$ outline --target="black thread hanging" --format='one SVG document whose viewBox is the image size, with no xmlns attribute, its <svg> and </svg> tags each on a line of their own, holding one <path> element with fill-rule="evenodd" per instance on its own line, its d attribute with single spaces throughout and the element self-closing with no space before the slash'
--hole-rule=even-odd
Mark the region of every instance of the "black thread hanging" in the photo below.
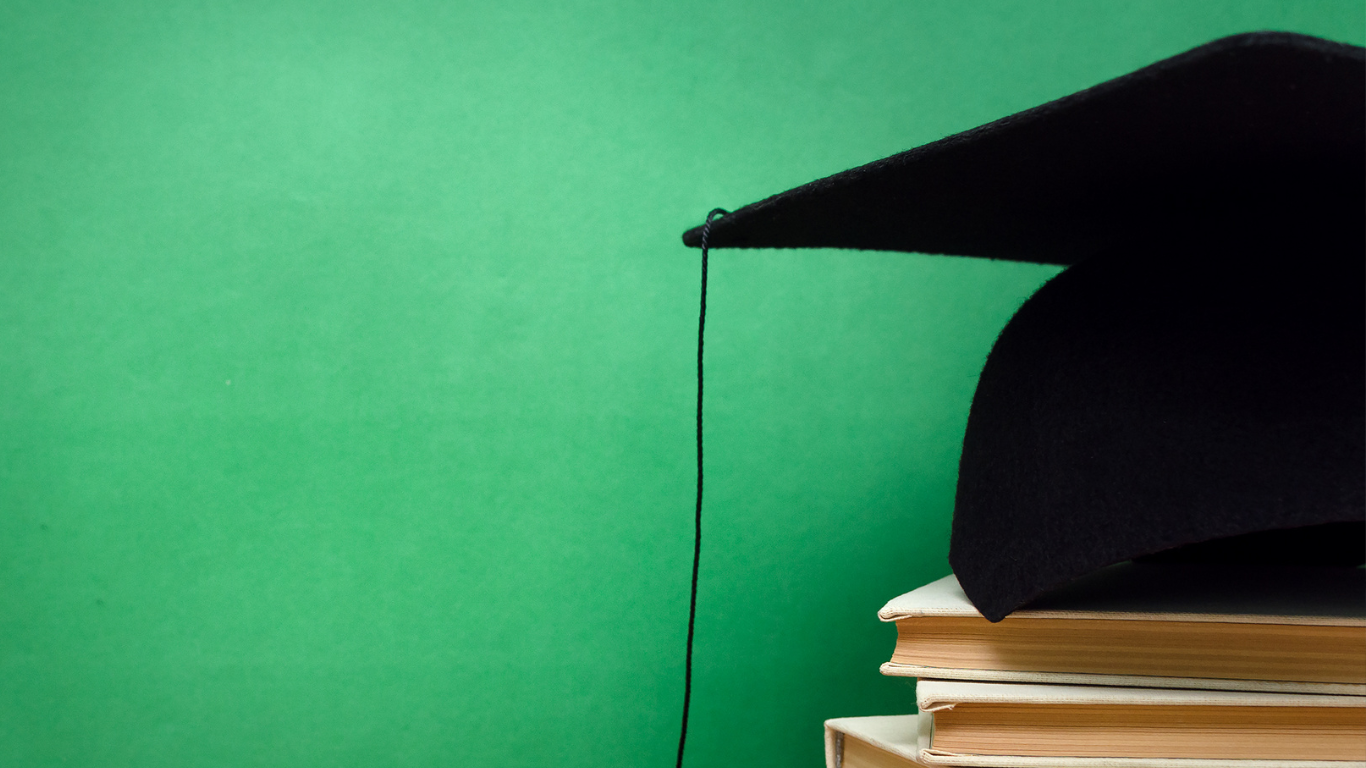
<svg viewBox="0 0 1366 768">
<path fill-rule="evenodd" d="M 713 218 L 728 214 L 724 209 L 716 208 L 708 213 L 701 234 L 701 283 L 697 354 L 697 398 L 696 415 L 697 477 L 694 553 L 692 573 L 685 669 L 685 687 L 676 768 L 682 768 L 687 734 L 691 689 L 692 663 L 702 525 L 703 473 L 703 356 L 706 309 L 708 263 L 708 240 Z"/>
</svg>

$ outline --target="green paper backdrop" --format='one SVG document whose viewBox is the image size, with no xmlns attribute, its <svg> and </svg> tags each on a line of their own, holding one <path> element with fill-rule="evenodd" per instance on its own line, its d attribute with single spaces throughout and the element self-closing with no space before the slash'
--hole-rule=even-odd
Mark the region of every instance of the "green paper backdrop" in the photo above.
<svg viewBox="0 0 1366 768">
<path fill-rule="evenodd" d="M 1355 2 L 932 3 L 582 2 L 553 3 L 11 2 L 0 5 L 0 764 L 7 766 L 671 766 L 677 739 L 691 550 L 697 257 L 678 238 L 714 205 L 731 207 L 1055 98 L 1228 33 L 1275 27 L 1363 43 L 1366 4 Z M 995 333 L 1052 268 L 903 254 L 753 251 L 713 255 L 708 340 L 708 488 L 689 765 L 820 765 L 823 718 L 913 711 L 912 685 L 877 675 L 895 636 L 874 614 L 887 598 L 944 574 L 959 442 L 976 376 Z"/>
</svg>

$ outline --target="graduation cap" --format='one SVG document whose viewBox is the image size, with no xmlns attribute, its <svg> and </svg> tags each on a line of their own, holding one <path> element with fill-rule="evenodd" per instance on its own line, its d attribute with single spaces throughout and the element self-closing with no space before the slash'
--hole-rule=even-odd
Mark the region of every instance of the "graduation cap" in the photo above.
<svg viewBox="0 0 1366 768">
<path fill-rule="evenodd" d="M 962 446 L 949 562 L 969 598 L 993 622 L 1045 592 L 1111 563 L 1144 557 L 1189 561 L 1355 565 L 1366 556 L 1366 414 L 1366 268 L 1366 60 L 1363 49 L 1296 34 L 1261 32 L 1224 38 L 1089 89 L 951 137 L 793 189 L 723 216 L 710 224 L 709 247 L 875 249 L 970 256 L 1068 266 L 1023 304 L 994 343 L 974 396 Z M 700 246 L 702 227 L 684 233 L 686 245 Z"/>
</svg>

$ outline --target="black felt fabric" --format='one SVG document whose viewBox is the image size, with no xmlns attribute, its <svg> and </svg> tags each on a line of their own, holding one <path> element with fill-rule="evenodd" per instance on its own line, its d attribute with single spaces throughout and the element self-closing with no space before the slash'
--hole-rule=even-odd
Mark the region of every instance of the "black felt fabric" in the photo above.
<svg viewBox="0 0 1366 768">
<path fill-rule="evenodd" d="M 829 247 L 953 254 L 1070 265 L 1160 218 L 1166 210 L 1252 189 L 1304 187 L 1360 195 L 1366 140 L 1361 119 L 1366 73 L 1362 49 L 1289 33 L 1262 32 L 1225 38 L 1089 89 L 946 139 L 799 187 L 737 210 L 713 224 L 711 247 Z M 686 245 L 698 246 L 700 226 L 684 234 Z"/>
<path fill-rule="evenodd" d="M 1061 272 L 1025 303 L 1000 335 L 979 379 L 965 436 L 953 522 L 950 561 L 965 591 L 985 616 L 996 621 L 1041 593 L 1108 564 L 1197 543 L 1168 557 L 1190 561 L 1358 564 L 1366 544 L 1353 524 L 1365 520 L 1366 458 L 1366 308 L 1361 215 L 1335 225 L 1298 218 L 1313 231 L 1286 231 L 1270 211 L 1254 211 L 1206 234 L 1105 253 Z M 1301 529 L 1278 537 L 1248 537 L 1202 548 L 1198 543 L 1278 529 Z"/>
<path fill-rule="evenodd" d="M 993 622 L 1048 590 L 1105 565 L 1140 557 L 1205 562 L 1359 563 L 1366 554 L 1366 452 L 1366 299 L 1366 60 L 1361 49 L 1288 33 L 1256 33 L 1223 39 L 1080 93 L 953 137 L 771 197 L 713 222 L 711 247 L 833 247 L 932 252 L 1071 265 L 1026 302 L 1000 335 L 983 371 L 967 422 L 949 559 L 970 600 Z M 698 229 L 683 238 L 696 246 Z"/>
</svg>

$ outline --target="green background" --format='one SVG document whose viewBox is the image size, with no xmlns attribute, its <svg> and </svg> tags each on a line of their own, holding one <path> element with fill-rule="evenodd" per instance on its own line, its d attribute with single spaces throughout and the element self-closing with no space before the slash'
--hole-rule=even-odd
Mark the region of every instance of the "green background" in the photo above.
<svg viewBox="0 0 1366 768">
<path fill-rule="evenodd" d="M 745 2 L 381 3 L 4 2 L 0 6 L 0 765 L 203 766 L 671 765 L 677 737 L 691 550 L 697 255 L 678 241 L 712 207 L 737 205 L 1061 96 L 1228 33 L 1274 27 L 1363 43 L 1366 3 L 1357 2 L 911 3 Z M 996 331 L 1052 268 L 905 254 L 719 251 L 712 260 L 708 348 L 709 476 L 689 764 L 820 765 L 823 718 L 912 711 L 912 685 L 877 675 L 895 635 L 873 615 L 887 598 L 944 574 L 958 448 L 975 378 Z"/>
</svg>

